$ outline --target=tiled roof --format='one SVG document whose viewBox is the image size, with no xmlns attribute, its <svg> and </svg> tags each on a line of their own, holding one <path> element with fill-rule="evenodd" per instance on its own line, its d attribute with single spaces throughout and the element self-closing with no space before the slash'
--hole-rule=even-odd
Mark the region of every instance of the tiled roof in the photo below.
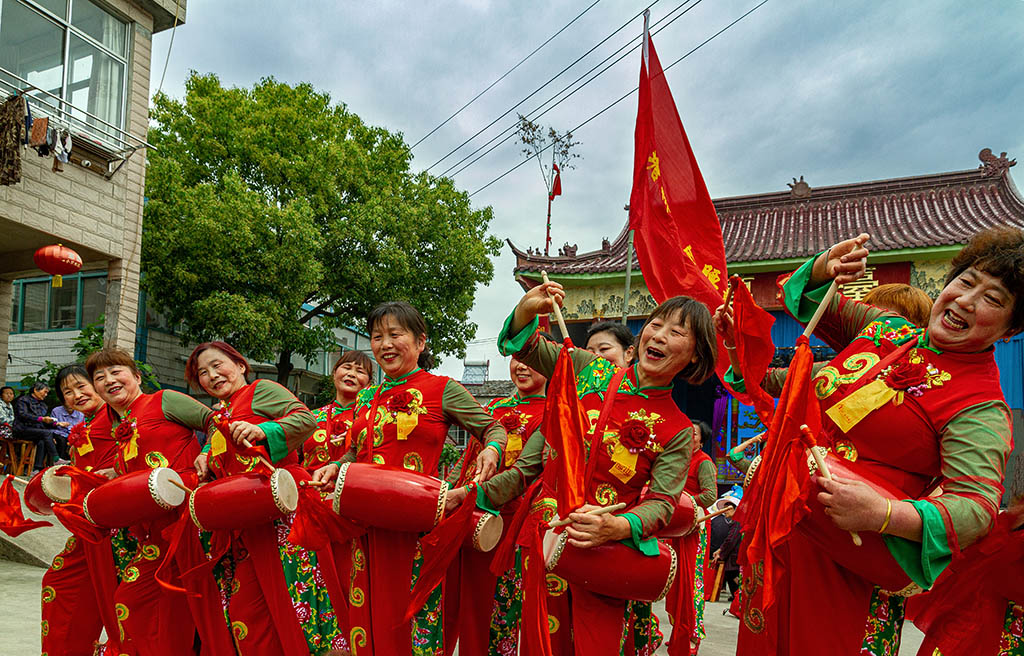
<svg viewBox="0 0 1024 656">
<path fill-rule="evenodd" d="M 988 148 L 979 154 L 982 165 L 972 170 L 815 188 L 795 179 L 790 191 L 718 199 L 714 202 L 722 227 L 726 256 L 729 263 L 808 257 L 841 240 L 866 231 L 871 235 L 870 249 L 874 252 L 962 244 L 981 229 L 1003 224 L 1024 228 L 1024 200 L 1014 186 L 1007 170 L 1016 163 L 1004 154 L 997 158 Z M 516 272 L 547 272 L 563 274 L 592 274 L 624 271 L 628 236 L 625 228 L 612 243 L 605 240 L 602 249 L 578 254 L 572 246 L 567 255 L 548 257 L 521 250 L 508 241 L 517 258 Z M 639 267 L 634 254 L 633 268 Z"/>
</svg>

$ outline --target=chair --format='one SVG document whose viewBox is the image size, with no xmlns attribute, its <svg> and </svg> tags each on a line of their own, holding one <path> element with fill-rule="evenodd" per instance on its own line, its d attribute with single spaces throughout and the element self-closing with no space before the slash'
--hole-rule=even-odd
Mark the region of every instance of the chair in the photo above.
<svg viewBox="0 0 1024 656">
<path fill-rule="evenodd" d="M 6 440 L 6 449 L 13 475 L 21 477 L 23 470 L 31 473 L 33 466 L 37 445 L 34 441 L 13 439 L 11 440 Z"/>
</svg>

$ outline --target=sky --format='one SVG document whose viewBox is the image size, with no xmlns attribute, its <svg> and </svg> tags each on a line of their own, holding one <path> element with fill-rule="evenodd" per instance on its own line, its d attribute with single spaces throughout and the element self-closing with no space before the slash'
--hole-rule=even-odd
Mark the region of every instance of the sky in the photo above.
<svg viewBox="0 0 1024 656">
<path fill-rule="evenodd" d="M 902 0 L 895 2 L 844 0 L 771 0 L 691 54 L 686 54 L 756 5 L 761 0 L 659 0 L 651 6 L 652 37 L 664 67 L 684 57 L 666 73 L 683 124 L 712 198 L 787 190 L 786 183 L 802 175 L 812 187 L 975 168 L 982 147 L 1024 159 L 1024 0 Z M 430 1 L 189 0 L 184 25 L 154 35 L 151 87 L 180 98 L 190 70 L 216 74 L 227 86 L 250 86 L 266 75 L 290 83 L 309 82 L 370 123 L 402 134 L 411 146 L 576 17 L 584 14 L 504 79 L 414 149 L 413 169 L 438 175 L 515 122 L 515 112 L 529 113 L 607 57 L 629 54 L 536 121 L 561 132 L 577 127 L 638 84 L 643 3 L 614 0 L 548 1 L 434 0 Z M 636 97 L 635 93 L 574 132 L 580 157 L 562 177 L 563 194 L 552 204 L 552 248 L 575 243 L 581 252 L 596 249 L 623 229 L 631 184 Z M 539 167 L 532 161 L 471 197 L 475 207 L 493 207 L 492 234 L 523 248 L 543 246 L 547 199 Z M 467 360 L 489 360 L 491 379 L 508 379 L 507 360 L 497 353 L 493 340 L 521 291 L 512 274 L 515 258 L 504 244 L 490 285 L 478 288 L 470 320 L 478 325 L 477 338 L 468 347 Z M 472 194 L 523 160 L 520 146 L 510 139 L 454 177 L 456 186 Z M 441 158 L 535 91 L 595 46 L 599 47 L 455 154 L 432 168 Z M 437 372 L 461 378 L 462 360 L 448 355 Z"/>
</svg>

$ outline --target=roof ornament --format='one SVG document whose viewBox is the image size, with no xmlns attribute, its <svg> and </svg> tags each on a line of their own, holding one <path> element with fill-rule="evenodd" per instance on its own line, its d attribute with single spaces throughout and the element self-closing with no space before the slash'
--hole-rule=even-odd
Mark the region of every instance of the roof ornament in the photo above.
<svg viewBox="0 0 1024 656">
<path fill-rule="evenodd" d="M 810 198 L 812 192 L 811 187 L 804 181 L 804 177 L 801 175 L 798 181 L 794 176 L 792 183 L 787 183 L 791 190 L 791 197 L 798 199 Z"/>
<path fill-rule="evenodd" d="M 608 238 L 603 238 L 602 241 L 602 251 L 605 252 L 610 252 L 611 248 L 611 246 L 610 242 Z"/>
<path fill-rule="evenodd" d="M 989 177 L 997 177 L 1003 175 L 1008 169 L 1016 164 L 1016 160 L 1007 158 L 1007 152 L 1002 152 L 999 157 L 995 156 L 990 148 L 985 148 L 980 151 L 978 156 L 982 163 L 978 168 L 984 171 L 984 176 Z"/>
<path fill-rule="evenodd" d="M 559 256 L 570 258 L 575 258 L 578 250 L 578 245 L 575 244 L 571 246 L 566 242 L 562 248 L 560 248 L 558 252 Z"/>
</svg>

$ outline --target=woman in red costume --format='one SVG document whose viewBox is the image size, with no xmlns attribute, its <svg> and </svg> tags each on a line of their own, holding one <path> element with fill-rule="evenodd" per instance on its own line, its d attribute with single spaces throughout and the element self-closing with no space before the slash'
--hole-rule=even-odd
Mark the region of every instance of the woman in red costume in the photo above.
<svg viewBox="0 0 1024 656">
<path fill-rule="evenodd" d="M 461 557 L 461 586 L 459 610 L 459 646 L 462 653 L 512 656 L 518 652 L 518 637 L 522 608 L 522 576 L 521 557 L 517 548 L 514 564 L 498 578 L 489 570 L 494 553 L 483 553 L 463 547 Z M 526 443 L 539 427 L 544 411 L 546 378 L 513 356 L 510 360 L 510 376 L 517 390 L 512 396 L 492 400 L 486 408 L 507 432 L 508 440 L 499 472 L 504 471 L 517 460 Z M 508 535 L 512 519 L 522 500 L 516 499 L 501 508 L 505 530 L 501 540 L 517 540 L 518 536 Z"/>
<path fill-rule="evenodd" d="M 151 394 L 142 393 L 140 373 L 133 358 L 121 349 L 105 348 L 90 355 L 86 362 L 86 368 L 97 391 L 107 404 L 106 412 L 115 444 L 114 470 L 119 475 L 160 467 L 169 467 L 194 480 L 191 469 L 200 447 L 193 432 L 205 430 L 211 410 L 190 397 L 172 390 L 161 390 Z M 138 547 L 131 563 L 127 566 L 114 595 L 115 611 L 120 627 L 142 656 L 179 656 L 192 654 L 197 624 L 204 644 L 203 653 L 216 654 L 215 645 L 231 644 L 222 618 L 208 617 L 208 606 L 201 597 L 187 596 L 158 584 L 156 573 L 167 554 L 169 542 L 161 533 L 169 522 L 160 521 L 144 526 L 132 527 L 131 532 L 138 537 Z"/>
<path fill-rule="evenodd" d="M 882 481 L 903 491 L 903 500 L 886 499 L 862 480 L 818 480 L 817 497 L 840 530 L 881 533 L 889 554 L 913 583 L 905 589 L 887 591 L 843 567 L 799 533 L 791 533 L 779 553 L 784 573 L 775 588 L 776 603 L 766 609 L 754 607 L 754 596 L 746 596 L 738 654 L 864 653 L 894 655 L 898 650 L 906 595 L 931 586 L 953 558 L 992 528 L 1002 490 L 1003 473 L 1012 442 L 1009 411 L 1002 397 L 992 344 L 1022 331 L 1024 320 L 1024 231 L 999 227 L 979 233 L 953 260 L 943 289 L 933 305 L 927 327 L 919 328 L 900 316 L 835 295 L 815 333 L 840 352 L 813 380 L 822 411 L 820 444 L 825 444 L 864 480 Z M 857 279 L 865 270 L 867 234 L 840 243 L 812 259 L 783 282 L 784 305 L 799 320 L 807 322 L 832 279 L 841 284 Z M 761 585 L 755 576 L 744 575 L 744 593 Z"/>
<path fill-rule="evenodd" d="M 303 467 L 312 472 L 330 462 L 340 459 L 347 450 L 345 439 L 348 434 L 354 414 L 355 403 L 358 392 L 369 385 L 373 371 L 371 359 L 363 351 L 349 350 L 341 354 L 334 366 L 332 373 L 332 379 L 336 393 L 335 400 L 315 411 L 317 429 L 302 447 L 303 455 Z"/>
<path fill-rule="evenodd" d="M 695 531 L 686 536 L 673 540 L 673 546 L 680 554 L 681 563 L 680 574 L 666 598 L 666 607 L 673 620 L 673 631 L 670 643 L 688 636 L 690 654 L 696 654 L 700 641 L 706 637 L 703 620 L 704 610 L 704 563 L 707 557 L 707 523 L 701 522 Z M 693 452 L 684 489 L 685 493 L 691 496 L 698 507 L 706 509 L 717 500 L 717 469 L 712 458 L 702 448 L 705 441 L 710 440 L 712 430 L 704 421 L 696 421 L 694 425 Z M 681 629 L 677 636 L 676 627 Z"/>
<path fill-rule="evenodd" d="M 213 531 L 213 556 L 222 555 L 217 565 L 225 610 L 240 655 L 287 654 L 318 654 L 346 646 L 317 555 L 287 541 L 291 520 L 290 516 L 268 523 L 232 531 Z M 210 439 L 195 463 L 201 478 L 210 474 L 219 479 L 249 472 L 271 473 L 265 463 L 289 469 L 299 480 L 305 479 L 296 452 L 315 429 L 315 417 L 291 392 L 275 382 L 264 379 L 246 382 L 251 371 L 247 360 L 228 343 L 216 341 L 201 344 L 194 349 L 186 364 L 186 379 L 220 401 L 220 408 L 211 419 Z"/>
<path fill-rule="evenodd" d="M 426 348 L 427 334 L 425 319 L 413 306 L 403 302 L 390 302 L 377 306 L 366 319 L 374 357 L 386 376 L 384 383 L 360 391 L 352 431 L 354 438 L 342 462 L 372 462 L 437 476 L 442 447 L 450 425 L 460 425 L 486 445 L 476 460 L 477 478 L 483 480 L 494 474 L 506 444 L 506 433 L 459 382 L 426 372 L 433 362 Z M 442 625 L 443 594 L 440 584 L 411 622 L 402 621 L 410 600 L 410 591 L 423 563 L 417 534 L 370 528 L 365 536 L 335 547 L 351 550 L 352 559 L 349 618 L 352 653 L 392 656 L 435 655 L 443 648 Z M 316 472 L 313 480 L 334 483 L 341 463 L 330 463 Z"/>
<path fill-rule="evenodd" d="M 580 348 L 571 352 L 579 398 L 589 416 L 600 415 L 609 398 L 606 426 L 590 428 L 602 432 L 602 447 L 596 451 L 597 460 L 583 510 L 623 502 L 629 507 L 625 513 L 597 515 L 574 512 L 568 516 L 573 522 L 567 530 L 570 545 L 586 549 L 619 540 L 650 556 L 659 555 L 656 533 L 667 524 L 674 511 L 688 471 L 693 441 L 693 426 L 671 399 L 672 382 L 679 376 L 698 383 L 714 372 L 715 338 L 710 316 L 703 304 L 686 297 L 675 297 L 657 307 L 644 325 L 638 341 L 639 362 L 625 370 Z M 631 632 L 629 601 L 600 596 L 569 583 L 573 651 L 580 655 L 620 654 L 620 647 L 639 654 L 654 654 L 662 639 L 655 626 Z M 527 292 L 499 334 L 499 348 L 550 378 L 561 348 L 536 336 L 537 316 L 550 311 L 565 296 L 560 284 L 547 282 Z M 518 496 L 543 472 L 545 439 L 532 439 L 514 466 L 480 487 L 477 505 L 500 505 Z M 465 487 L 449 492 L 449 503 L 461 503 L 468 493 Z M 553 509 L 536 506 L 535 520 L 550 521 Z M 524 616 L 524 640 L 527 622 L 548 624 L 547 618 Z M 553 490 L 553 477 L 546 476 L 543 483 Z"/>
<path fill-rule="evenodd" d="M 118 530 L 96 544 L 75 536 L 69 537 L 63 551 L 57 555 L 42 579 L 42 652 L 54 656 L 91 656 L 95 653 L 116 655 L 136 653 L 127 641 L 121 643 L 114 607 L 113 593 L 119 581 L 119 563 L 123 572 L 134 551 L 134 541 L 125 530 Z M 116 450 L 104 404 L 94 388 L 85 368 L 80 363 L 63 367 L 57 374 L 55 384 L 65 405 L 83 413 L 86 418 L 84 422 L 73 427 L 68 438 L 72 466 L 85 471 L 112 476 Z M 104 651 L 95 652 L 101 631 L 106 628 L 108 640 Z"/>
</svg>

